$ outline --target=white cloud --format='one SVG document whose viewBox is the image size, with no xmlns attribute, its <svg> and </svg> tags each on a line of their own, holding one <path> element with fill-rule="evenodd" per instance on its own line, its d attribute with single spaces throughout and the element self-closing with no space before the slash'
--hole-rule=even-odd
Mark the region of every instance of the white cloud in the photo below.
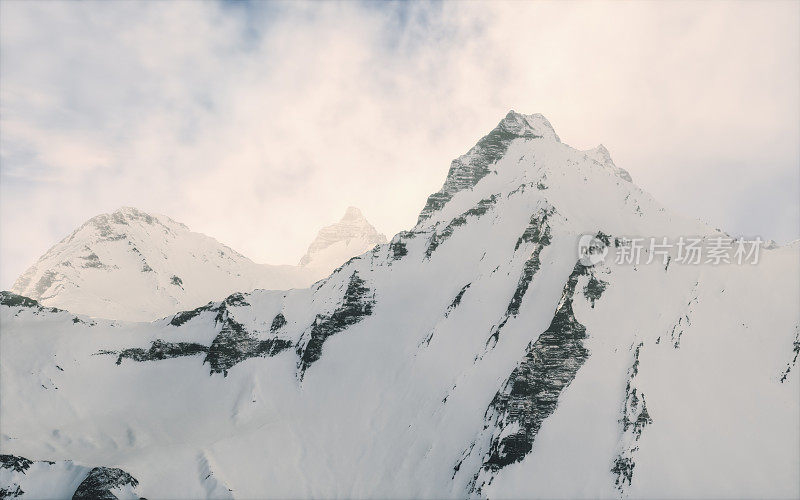
<svg viewBox="0 0 800 500">
<path fill-rule="evenodd" d="M 248 4 L 229 6 L 207 2 L 88 3 L 6 2 L 0 4 L 1 77 L 0 282 L 4 288 L 48 247 L 90 216 L 127 204 L 168 215 L 226 243 L 259 262 L 296 262 L 320 226 L 336 220 L 348 205 L 358 205 L 378 228 L 390 233 L 412 226 L 427 195 L 441 185 L 450 162 L 491 129 L 508 109 L 546 114 L 565 142 L 584 149 L 603 142 L 640 185 L 673 208 L 730 230 L 785 240 L 798 236 L 799 56 L 798 3 L 634 3 Z"/>
</svg>

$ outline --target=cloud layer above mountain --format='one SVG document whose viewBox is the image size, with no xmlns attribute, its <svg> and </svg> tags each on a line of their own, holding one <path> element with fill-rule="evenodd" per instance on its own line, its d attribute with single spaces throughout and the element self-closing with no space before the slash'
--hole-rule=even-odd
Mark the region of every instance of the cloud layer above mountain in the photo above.
<svg viewBox="0 0 800 500">
<path fill-rule="evenodd" d="M 359 206 L 378 229 L 388 234 L 413 225 L 427 195 L 440 187 L 451 159 L 463 153 L 510 109 L 547 115 L 564 142 L 583 149 L 605 143 L 618 166 L 627 169 L 637 183 L 673 209 L 730 231 L 786 241 L 798 237 L 800 84 L 800 4 L 787 2 L 715 3 L 449 3 L 445 4 L 134 2 L 3 2 L 0 6 L 0 160 L 0 286 L 5 288 L 46 249 L 89 217 L 126 205 L 168 215 L 216 238 L 260 262 L 294 263 L 321 226 L 334 222 L 349 204 Z"/>
</svg>

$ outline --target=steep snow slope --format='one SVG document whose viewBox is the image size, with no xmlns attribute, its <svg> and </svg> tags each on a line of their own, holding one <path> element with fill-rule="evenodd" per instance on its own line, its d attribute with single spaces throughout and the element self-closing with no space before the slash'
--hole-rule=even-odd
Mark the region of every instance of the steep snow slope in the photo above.
<svg viewBox="0 0 800 500">
<path fill-rule="evenodd" d="M 149 324 L 94 320 L 47 308 L 7 293 L 0 304 L 0 449 L 13 456 L 122 470 L 137 481 L 135 494 L 149 498 L 360 497 L 797 497 L 800 493 L 800 383 L 797 366 L 800 329 L 797 245 L 763 251 L 757 265 L 692 265 L 656 260 L 650 264 L 617 264 L 612 257 L 590 268 L 578 263 L 579 235 L 592 234 L 607 242 L 610 255 L 621 250 L 623 236 L 700 236 L 708 241 L 720 235 L 700 223 L 673 216 L 639 188 L 599 150 L 579 151 L 562 144 L 543 116 L 511 113 L 466 155 L 455 161 L 441 191 L 431 196 L 416 227 L 344 265 L 310 289 L 244 293 Z M 66 478 L 43 466 L 28 482 L 65 486 Z"/>
<path fill-rule="evenodd" d="M 321 229 L 309 247 L 307 253 L 301 258 L 299 265 L 306 268 L 315 270 L 321 277 L 326 276 L 337 267 L 350 258 L 364 253 L 372 249 L 376 245 L 386 243 L 385 235 L 379 234 L 357 207 L 348 207 L 345 213 L 339 222 Z"/>
</svg>

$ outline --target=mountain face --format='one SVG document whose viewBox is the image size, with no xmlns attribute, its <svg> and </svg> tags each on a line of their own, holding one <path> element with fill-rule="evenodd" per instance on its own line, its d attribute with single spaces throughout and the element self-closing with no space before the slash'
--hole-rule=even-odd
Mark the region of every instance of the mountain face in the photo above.
<svg viewBox="0 0 800 500">
<path fill-rule="evenodd" d="M 332 271 L 351 257 L 362 254 L 370 250 L 376 245 L 387 243 L 385 235 L 379 234 L 363 215 L 359 209 L 354 207 L 348 207 L 345 213 L 339 222 L 321 229 L 309 247 L 307 253 L 300 259 L 299 266 L 315 270 L 323 276 L 327 276 Z"/>
<path fill-rule="evenodd" d="M 309 250 L 307 266 L 278 266 L 257 264 L 210 237 L 191 231 L 184 225 L 164 216 L 147 214 L 134 208 L 123 208 L 113 213 L 94 217 L 48 251 L 14 283 L 11 292 L 35 299 L 42 304 L 96 317 L 136 321 L 148 321 L 204 304 L 210 300 L 223 298 L 232 293 L 258 289 L 285 289 L 309 286 L 349 258 L 364 252 L 379 242 L 385 242 L 357 209 L 351 207 L 339 224 L 323 229 Z"/>
<path fill-rule="evenodd" d="M 543 116 L 511 113 L 468 153 L 453 163 L 442 190 L 430 197 L 416 226 L 344 264 L 309 289 L 241 293 L 148 324 L 89 319 L 6 292 L 0 296 L 0 449 L 0 487 L 14 494 L 45 487 L 77 495 L 81 487 L 149 498 L 378 497 L 394 498 L 709 497 L 796 498 L 800 493 L 800 420 L 798 245 L 762 250 L 757 264 L 683 264 L 675 253 L 633 264 L 612 256 L 630 251 L 630 238 L 694 236 L 706 243 L 726 236 L 702 224 L 673 215 L 630 181 L 603 148 L 581 152 L 562 143 Z M 591 259 L 577 250 L 585 234 L 595 237 Z"/>
</svg>

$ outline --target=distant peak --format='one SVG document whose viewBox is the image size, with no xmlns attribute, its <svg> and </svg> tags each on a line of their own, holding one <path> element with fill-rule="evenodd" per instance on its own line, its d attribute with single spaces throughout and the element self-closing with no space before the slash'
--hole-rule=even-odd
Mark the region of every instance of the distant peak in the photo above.
<svg viewBox="0 0 800 500">
<path fill-rule="evenodd" d="M 386 243 L 386 236 L 381 234 L 371 225 L 358 208 L 350 206 L 346 210 L 339 222 L 322 228 L 299 263 L 300 266 L 306 266 L 315 261 L 334 259 L 336 266 L 353 256 L 360 254 L 377 244 Z M 340 243 L 346 247 L 327 257 L 320 257 L 324 250 L 337 244 Z M 328 266 L 328 262 L 317 263 L 316 265 Z"/>
<path fill-rule="evenodd" d="M 533 114 L 527 115 L 511 110 L 499 123 L 498 128 L 519 137 L 539 137 L 560 142 L 560 139 L 549 121 L 541 114 Z"/>
<path fill-rule="evenodd" d="M 362 220 L 366 220 L 359 208 L 353 206 L 349 206 L 346 210 L 345 213 L 341 219 L 341 222 L 346 222 Z"/>
<path fill-rule="evenodd" d="M 511 110 L 507 114 L 491 132 L 482 138 L 465 154 L 453 161 L 444 184 L 439 191 L 430 195 L 418 219 L 418 223 L 428 218 L 435 212 L 441 209 L 457 192 L 467 189 L 471 189 L 484 177 L 489 174 L 493 165 L 502 158 L 513 141 L 519 139 L 561 142 L 549 121 L 542 114 L 535 114 L 527 115 Z"/>
<path fill-rule="evenodd" d="M 152 215 L 134 207 L 127 206 L 123 206 L 110 213 L 106 213 L 95 216 L 90 219 L 79 228 L 78 231 L 86 227 L 96 227 L 103 235 L 107 236 L 113 233 L 126 232 L 131 224 L 140 224 L 148 226 L 158 224 L 171 229 L 189 230 L 189 228 L 183 224 L 163 215 Z M 113 227 L 117 228 L 112 230 Z"/>
</svg>

